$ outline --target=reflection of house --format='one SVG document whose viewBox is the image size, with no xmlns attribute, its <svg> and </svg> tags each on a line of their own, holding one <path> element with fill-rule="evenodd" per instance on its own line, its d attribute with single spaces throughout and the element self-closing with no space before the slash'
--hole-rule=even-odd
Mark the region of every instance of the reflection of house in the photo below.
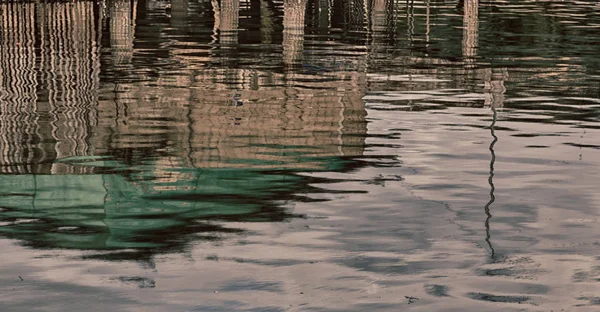
<svg viewBox="0 0 600 312">
<path fill-rule="evenodd" d="M 1 39 L 0 68 L 2 72 L 0 108 L 0 148 L 2 152 L 0 172 L 7 173 L 64 173 L 71 169 L 52 163 L 55 159 L 73 156 L 91 155 L 93 151 L 91 141 L 96 120 L 97 89 L 99 85 L 99 65 L 98 34 L 95 27 L 98 17 L 94 12 L 94 3 L 85 1 L 69 3 L 1 3 L 2 12 L 10 13 L 1 15 L 0 32 Z"/>
</svg>

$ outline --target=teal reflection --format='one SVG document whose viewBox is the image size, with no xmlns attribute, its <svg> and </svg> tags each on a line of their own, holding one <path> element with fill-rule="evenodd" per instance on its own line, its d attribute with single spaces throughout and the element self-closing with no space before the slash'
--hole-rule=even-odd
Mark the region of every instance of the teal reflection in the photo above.
<svg viewBox="0 0 600 312">
<path fill-rule="evenodd" d="M 135 248 L 159 250 L 181 247 L 195 234 L 207 233 L 206 239 L 220 232 L 235 232 L 239 231 L 210 221 L 259 222 L 279 222 L 293 216 L 285 204 L 288 200 L 302 200 L 300 196 L 294 195 L 300 189 L 309 190 L 308 182 L 300 176 L 284 172 L 269 172 L 261 170 L 229 168 L 225 169 L 175 169 L 158 172 L 147 170 L 126 174 L 117 173 L 74 175 L 3 175 L 0 181 L 1 192 L 0 235 L 20 240 L 23 244 L 38 248 L 65 248 L 103 250 Z"/>
</svg>

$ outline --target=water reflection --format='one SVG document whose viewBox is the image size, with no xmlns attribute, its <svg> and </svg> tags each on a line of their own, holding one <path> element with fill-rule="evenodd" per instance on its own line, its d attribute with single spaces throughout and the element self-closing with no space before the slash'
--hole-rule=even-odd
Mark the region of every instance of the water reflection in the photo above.
<svg viewBox="0 0 600 312">
<path fill-rule="evenodd" d="M 95 152 L 91 142 L 97 121 L 97 94 L 99 86 L 99 51 L 94 4 L 89 2 L 79 2 L 71 4 L 47 3 L 33 4 L 2 3 L 3 9 L 11 14 L 2 14 L 2 84 L 2 94 L 0 100 L 2 104 L 2 160 L 0 167 L 1 173 L 43 173 L 47 174 L 82 173 L 83 168 L 68 168 L 53 160 L 67 157 L 88 155 Z"/>
<path fill-rule="evenodd" d="M 189 239 L 213 237 L 218 232 L 235 232 L 234 228 L 206 223 L 212 220 L 244 221 L 282 221 L 292 216 L 289 202 L 310 200 L 295 192 L 311 192 L 313 182 L 295 174 L 302 171 L 343 170 L 359 164 L 350 157 L 362 156 L 366 129 L 362 99 L 364 74 L 343 69 L 336 72 L 304 73 L 304 67 L 288 67 L 314 58 L 303 59 L 303 37 L 306 2 L 290 1 L 283 11 L 283 60 L 285 72 L 269 71 L 262 63 L 249 67 L 238 63 L 240 1 L 213 2 L 214 23 L 219 35 L 218 45 L 192 43 L 185 37 L 174 37 L 169 41 L 156 40 L 157 30 L 165 36 L 173 30 L 148 23 L 155 17 L 147 13 L 149 3 L 115 0 L 98 7 L 93 2 L 25 4 L 2 4 L 15 15 L 4 15 L 3 33 L 6 52 L 15 51 L 14 44 L 26 52 L 3 58 L 3 111 L 26 105 L 12 115 L 3 114 L 3 173 L 11 173 L 2 179 L 3 198 L 2 233 L 32 246 L 89 249 L 143 249 L 158 250 L 180 248 Z M 170 25 L 186 33 L 189 2 L 174 1 L 170 9 Z M 152 58 L 136 59 L 136 54 L 155 49 Z M 28 93 L 37 95 L 23 104 L 21 97 Z M 46 22 L 34 23 L 34 11 Z M 24 23 L 18 23 L 16 17 L 29 16 Z M 19 26 L 29 30 L 22 39 Z M 158 54 L 164 48 L 169 56 Z"/>
<path fill-rule="evenodd" d="M 64 289 L 112 289 L 137 299 L 132 310 L 150 306 L 158 310 L 259 310 L 306 309 L 324 311 L 398 310 L 411 297 L 411 307 L 434 311 L 447 309 L 504 311 L 530 303 L 551 309 L 593 304 L 598 275 L 594 263 L 597 251 L 597 144 L 598 117 L 597 4 L 580 2 L 499 1 L 287 0 L 112 0 L 64 2 L 6 3 L 0 4 L 0 234 L 26 247 L 0 241 L 12 255 L 0 273 L 1 292 L 37 285 L 39 298 L 51 297 Z M 65 310 L 59 302 L 35 300 Z M 12 281 L 13 270 L 25 278 Z M 113 303 L 118 311 L 128 303 Z"/>
</svg>

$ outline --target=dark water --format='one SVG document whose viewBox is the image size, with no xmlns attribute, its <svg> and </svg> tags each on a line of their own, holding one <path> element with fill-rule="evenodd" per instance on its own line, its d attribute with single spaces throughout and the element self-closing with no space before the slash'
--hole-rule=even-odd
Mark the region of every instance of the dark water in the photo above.
<svg viewBox="0 0 600 312">
<path fill-rule="evenodd" d="M 0 8 L 0 311 L 563 311 L 600 311 L 600 5 L 595 1 L 487 1 L 295 0 L 130 0 L 22 3 L 2 2 Z"/>
</svg>

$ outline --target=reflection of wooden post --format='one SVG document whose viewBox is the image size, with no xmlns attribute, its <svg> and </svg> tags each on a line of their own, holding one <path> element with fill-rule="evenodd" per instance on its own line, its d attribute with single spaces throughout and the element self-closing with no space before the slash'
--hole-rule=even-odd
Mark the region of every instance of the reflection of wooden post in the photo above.
<svg viewBox="0 0 600 312">
<path fill-rule="evenodd" d="M 135 19 L 133 15 L 136 11 L 137 0 L 114 0 L 111 2 L 110 15 L 110 22 L 109 29 L 111 38 L 110 43 L 114 61 L 117 65 L 130 63 L 133 55 L 133 43 L 135 28 Z"/>
<path fill-rule="evenodd" d="M 387 35 L 387 31 L 389 28 L 389 18 L 390 14 L 389 5 L 389 0 L 373 0 L 371 10 L 371 19 L 370 23 L 371 25 L 372 33 L 374 44 L 386 39 Z"/>
<path fill-rule="evenodd" d="M 283 34 L 283 60 L 286 65 L 291 65 L 302 61 L 304 34 L 304 28 L 306 4 L 306 0 L 284 0 L 284 14 L 283 23 L 284 27 Z"/>
<path fill-rule="evenodd" d="M 365 31 L 365 26 L 366 18 L 369 14 L 368 11 L 367 0 L 340 0 L 344 5 L 344 10 L 346 15 L 347 25 L 347 30 L 361 31 Z"/>
<path fill-rule="evenodd" d="M 464 3 L 463 35 L 463 58 L 465 62 L 472 65 L 476 56 L 477 52 L 478 38 L 478 4 L 479 0 L 465 0 Z"/>
<path fill-rule="evenodd" d="M 220 23 L 219 27 L 220 33 L 220 40 L 221 48 L 231 48 L 235 47 L 238 43 L 239 10 L 239 0 L 222 0 L 220 10 Z"/>
</svg>

